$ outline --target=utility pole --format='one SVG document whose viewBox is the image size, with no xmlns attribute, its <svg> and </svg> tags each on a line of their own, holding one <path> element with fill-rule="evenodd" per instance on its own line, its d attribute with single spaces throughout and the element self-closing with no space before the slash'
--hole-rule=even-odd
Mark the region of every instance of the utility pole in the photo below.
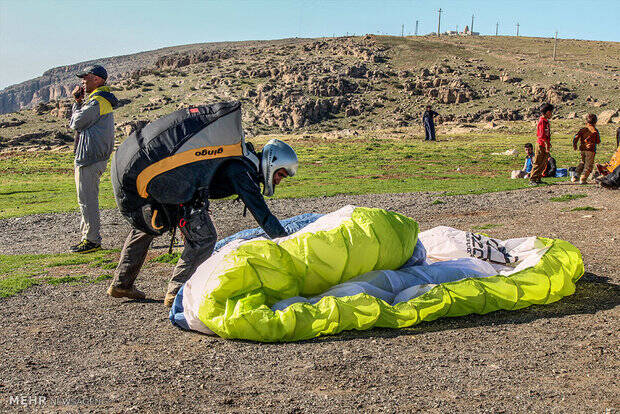
<svg viewBox="0 0 620 414">
<path fill-rule="evenodd" d="M 557 60 L 556 59 L 557 40 L 558 35 L 558 31 L 556 31 L 555 34 L 554 46 L 553 53 L 553 61 Z"/>
<path fill-rule="evenodd" d="M 470 29 L 470 32 L 473 36 L 474 24 L 474 14 L 472 14 L 472 17 Z"/>
<path fill-rule="evenodd" d="M 404 24 L 402 24 L 401 27 L 401 37 L 404 37 Z"/>
<path fill-rule="evenodd" d="M 440 30 L 441 16 L 441 11 L 442 13 L 441 7 L 438 11 L 438 26 L 437 35 L 439 38 L 440 34 Z"/>
<path fill-rule="evenodd" d="M 516 25 L 516 35 L 518 38 L 519 34 L 519 26 L 520 26 L 518 22 Z"/>
<path fill-rule="evenodd" d="M 497 21 L 496 26 L 495 36 L 498 36 L 498 28 L 499 24 Z"/>
<path fill-rule="evenodd" d="M 418 30 L 419 20 L 416 20 L 415 31 L 415 36 L 419 35 L 418 34 Z"/>
</svg>

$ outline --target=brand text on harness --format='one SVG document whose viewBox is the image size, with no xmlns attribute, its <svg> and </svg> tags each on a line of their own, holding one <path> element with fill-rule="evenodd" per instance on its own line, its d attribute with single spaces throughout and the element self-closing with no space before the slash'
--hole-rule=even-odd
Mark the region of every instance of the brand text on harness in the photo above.
<svg viewBox="0 0 620 414">
<path fill-rule="evenodd" d="M 206 149 L 206 148 L 201 151 L 196 151 L 195 154 L 197 156 L 214 155 L 223 153 L 224 150 L 223 147 L 220 147 L 216 149 Z"/>
</svg>

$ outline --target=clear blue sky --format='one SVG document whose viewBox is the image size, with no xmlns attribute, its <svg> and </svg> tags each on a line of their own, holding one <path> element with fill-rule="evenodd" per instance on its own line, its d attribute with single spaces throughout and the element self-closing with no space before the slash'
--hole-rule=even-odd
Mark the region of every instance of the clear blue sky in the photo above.
<svg viewBox="0 0 620 414">
<path fill-rule="evenodd" d="M 0 89 L 41 75 L 46 69 L 98 58 L 127 54 L 169 46 L 203 42 L 308 37 L 373 33 L 400 35 L 402 23 L 406 34 L 412 33 L 418 19 L 420 35 L 437 29 L 437 10 L 442 7 L 442 30 L 462 29 L 471 22 L 471 14 L 475 15 L 474 30 L 486 34 L 495 34 L 495 24 L 499 21 L 499 33 L 514 35 L 516 22 L 520 23 L 520 35 L 551 37 L 557 29 L 561 38 L 620 41 L 620 0 L 496 0 L 444 1 L 404 0 L 261 0 L 178 1 L 112 0 L 0 0 Z"/>
</svg>

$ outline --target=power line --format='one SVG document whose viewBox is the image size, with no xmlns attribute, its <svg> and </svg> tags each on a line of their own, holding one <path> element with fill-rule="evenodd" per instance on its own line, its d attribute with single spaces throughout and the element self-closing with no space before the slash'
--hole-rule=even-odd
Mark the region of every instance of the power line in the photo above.
<svg viewBox="0 0 620 414">
<path fill-rule="evenodd" d="M 470 29 L 470 33 L 473 34 L 474 28 L 474 14 L 472 14 L 472 17 Z"/>
<path fill-rule="evenodd" d="M 442 13 L 441 7 L 438 11 L 438 25 L 437 36 L 440 36 L 440 31 L 441 15 L 441 11 Z"/>
<path fill-rule="evenodd" d="M 495 36 L 498 36 L 498 28 L 499 24 L 497 21 L 496 25 Z"/>
<path fill-rule="evenodd" d="M 516 35 L 518 38 L 519 34 L 519 29 L 520 25 L 518 22 L 516 25 Z"/>
<path fill-rule="evenodd" d="M 419 35 L 418 34 L 418 28 L 419 20 L 416 20 L 415 31 L 415 36 Z"/>
</svg>

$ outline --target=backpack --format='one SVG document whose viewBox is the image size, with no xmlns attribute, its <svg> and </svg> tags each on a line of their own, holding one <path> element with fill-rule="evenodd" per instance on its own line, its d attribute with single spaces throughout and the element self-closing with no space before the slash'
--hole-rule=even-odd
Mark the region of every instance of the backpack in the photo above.
<svg viewBox="0 0 620 414">
<path fill-rule="evenodd" d="M 139 130 L 133 132 L 118 148 L 113 158 L 111 168 L 111 179 L 117 204 L 121 213 L 133 227 L 149 234 L 158 235 L 173 229 L 182 213 L 184 205 L 195 201 L 197 194 L 203 200 L 207 200 L 210 181 L 219 167 L 231 159 L 240 159 L 258 169 L 258 159 L 253 160 L 246 145 L 241 124 L 241 106 L 239 102 L 225 102 L 209 105 L 184 108 L 149 123 Z"/>
</svg>

